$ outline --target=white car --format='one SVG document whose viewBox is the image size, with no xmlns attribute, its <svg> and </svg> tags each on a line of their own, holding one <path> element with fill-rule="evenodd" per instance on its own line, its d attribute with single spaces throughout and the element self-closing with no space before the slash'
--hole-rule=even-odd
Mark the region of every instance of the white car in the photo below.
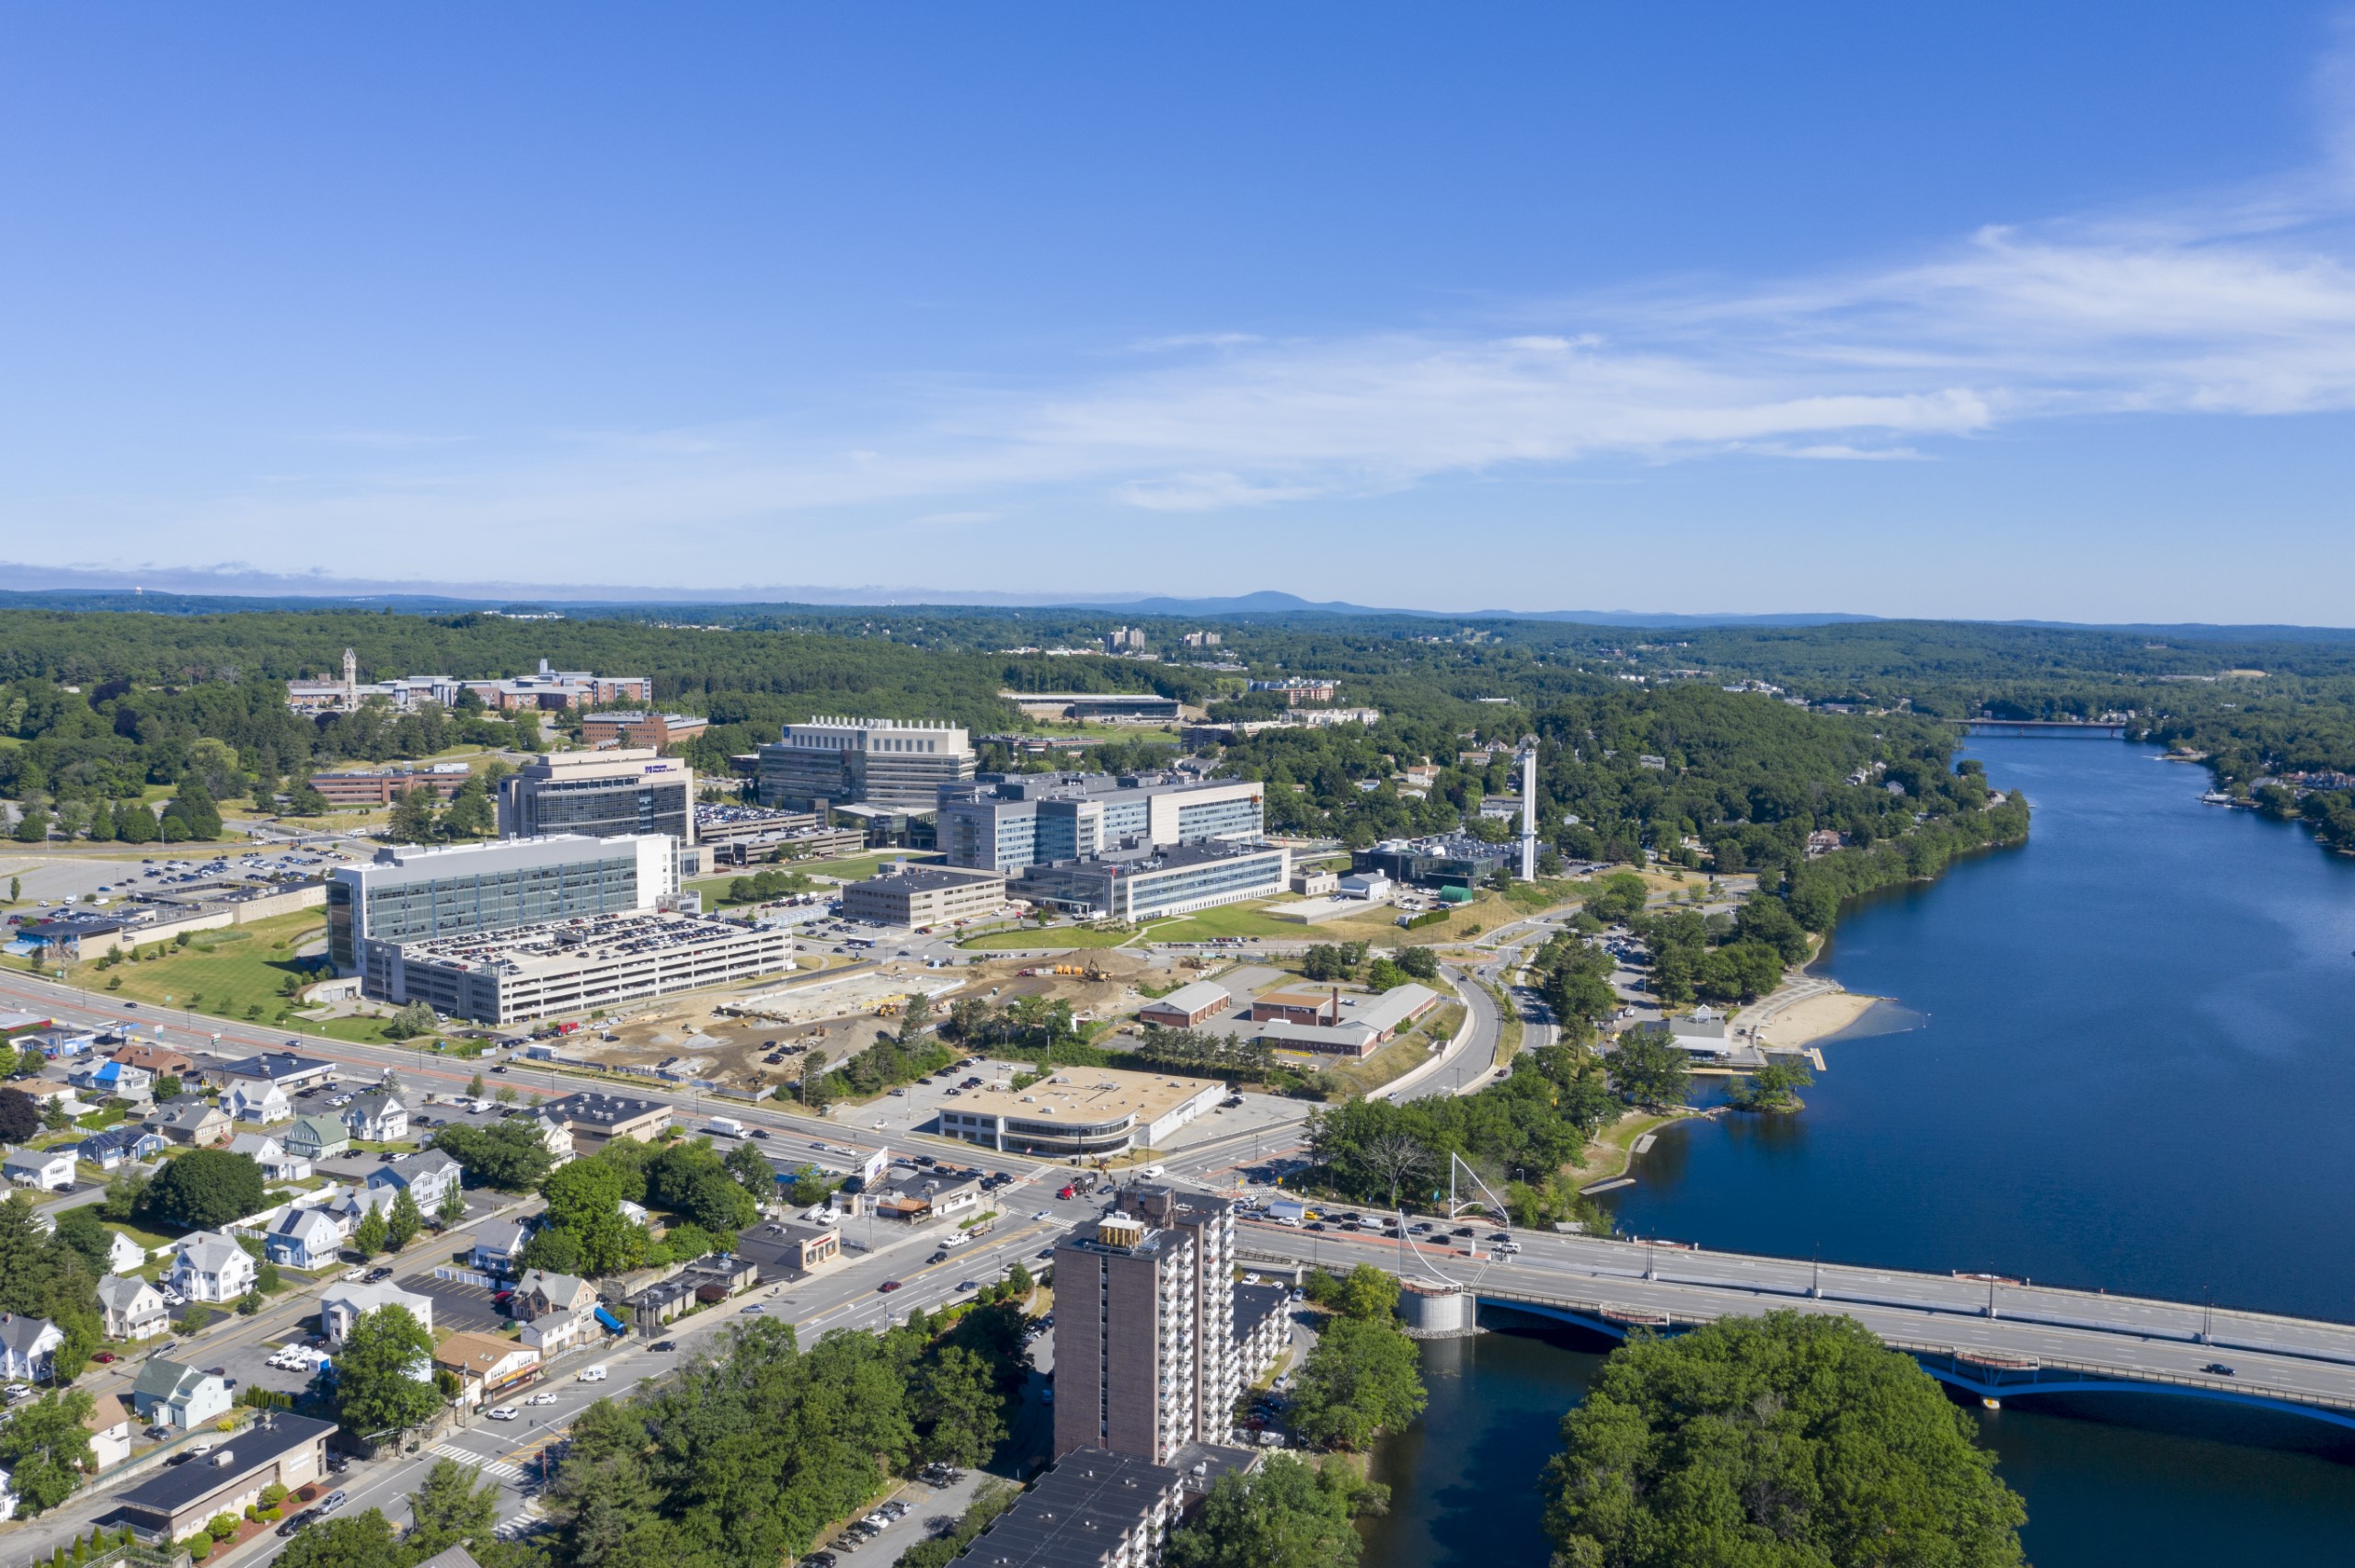
<svg viewBox="0 0 2355 1568">
<path fill-rule="evenodd" d="M 510 1404 L 491 1409 L 488 1413 L 491 1420 L 507 1421 L 518 1419 L 520 1412 L 516 1406 Z"/>
<path fill-rule="evenodd" d="M 534 1406 L 551 1405 L 557 1402 L 558 1396 L 552 1391 L 544 1391 L 531 1397 L 526 1402 Z"/>
<path fill-rule="evenodd" d="M 1051 1219 L 1051 1210 L 1041 1209 L 1033 1214 L 1033 1221 L 1043 1221 Z"/>
</svg>

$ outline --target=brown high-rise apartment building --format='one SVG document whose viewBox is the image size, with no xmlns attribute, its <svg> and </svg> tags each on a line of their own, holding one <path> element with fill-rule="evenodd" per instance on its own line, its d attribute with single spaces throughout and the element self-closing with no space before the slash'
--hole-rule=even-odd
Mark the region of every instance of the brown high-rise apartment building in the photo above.
<svg viewBox="0 0 2355 1568">
<path fill-rule="evenodd" d="M 1122 1193 L 1119 1210 L 1062 1242 L 1056 1249 L 1056 1454 L 1095 1447 L 1166 1464 L 1187 1444 L 1226 1442 L 1241 1372 L 1233 1333 L 1233 1217 L 1225 1200 L 1163 1186 L 1139 1186 Z"/>
</svg>

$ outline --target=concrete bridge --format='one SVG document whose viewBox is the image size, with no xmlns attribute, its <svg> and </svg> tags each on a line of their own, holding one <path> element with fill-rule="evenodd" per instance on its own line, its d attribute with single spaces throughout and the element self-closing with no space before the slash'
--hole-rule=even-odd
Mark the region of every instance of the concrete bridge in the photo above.
<svg viewBox="0 0 2355 1568">
<path fill-rule="evenodd" d="M 2037 736 L 2058 734 L 2083 734 L 2123 737 L 2128 727 L 2122 722 L 2066 720 L 2017 720 L 1974 718 L 1950 721 L 1961 726 L 1973 734 Z"/>
<path fill-rule="evenodd" d="M 1423 1283 L 1455 1282 L 1487 1306 L 1511 1309 L 1622 1339 L 1638 1328 L 1669 1334 L 1721 1318 L 1784 1310 L 1845 1314 L 1917 1360 L 1934 1378 L 1990 1402 L 2039 1395 L 2113 1391 L 2190 1397 L 2291 1413 L 2355 1429 L 2355 1325 L 2054 1288 L 1983 1275 L 1932 1275 L 1702 1251 L 1694 1248 L 1514 1230 L 1525 1251 L 1508 1256 L 1465 1253 L 1465 1238 L 1409 1238 L 1407 1244 L 1366 1233 L 1313 1232 L 1255 1221 L 1238 1227 L 1237 1249 L 1245 1263 L 1310 1263 L 1341 1270 L 1366 1262 Z M 1481 1239 L 1497 1229 L 1480 1221 Z"/>
</svg>

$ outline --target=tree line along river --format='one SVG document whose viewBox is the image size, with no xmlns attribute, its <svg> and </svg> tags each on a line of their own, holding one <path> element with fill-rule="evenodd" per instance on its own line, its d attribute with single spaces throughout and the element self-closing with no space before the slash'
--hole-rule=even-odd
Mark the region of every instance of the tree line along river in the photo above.
<svg viewBox="0 0 2355 1568">
<path fill-rule="evenodd" d="M 2138 746 L 2091 738 L 1988 738 L 1972 743 L 1997 787 L 2025 789 L 2036 813 L 2028 844 L 1960 862 L 1935 884 L 1893 889 L 1851 907 L 1818 967 L 1853 990 L 1891 1001 L 1824 1047 L 1828 1064 L 1798 1116 L 1720 1118 L 1666 1130 L 1614 1197 L 1624 1229 L 1715 1247 L 1932 1270 L 1986 1269 L 2063 1284 L 2355 1320 L 2355 1259 L 2343 1218 L 2354 1185 L 2355 861 L 2321 853 L 2299 829 L 2199 803 L 2205 775 Z M 2151 1395 L 2020 1402 L 1974 1417 L 2028 1508 L 2028 1555 L 2039 1567 L 2355 1562 L 2355 1431 Z M 1425 1347 L 1430 1410 L 1377 1455 L 1376 1476 L 1395 1487 L 1392 1514 L 1368 1526 L 1368 1568 L 1545 1563 L 1538 1474 L 1603 1347 L 1495 1312 L 1493 1333 Z"/>
</svg>

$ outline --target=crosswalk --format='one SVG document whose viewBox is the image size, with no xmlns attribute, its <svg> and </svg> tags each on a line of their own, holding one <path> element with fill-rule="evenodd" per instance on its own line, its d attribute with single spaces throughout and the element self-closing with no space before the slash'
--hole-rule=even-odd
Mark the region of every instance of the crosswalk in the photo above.
<svg viewBox="0 0 2355 1568">
<path fill-rule="evenodd" d="M 488 1459 L 481 1455 L 449 1443 L 436 1443 L 430 1446 L 431 1452 L 479 1469 L 484 1474 L 510 1482 L 523 1482 L 527 1472 L 520 1466 L 509 1461 Z"/>
<path fill-rule="evenodd" d="M 516 1540 L 534 1533 L 548 1524 L 542 1504 L 537 1497 L 531 1498 L 517 1515 L 498 1524 L 493 1530 L 494 1538 L 503 1540 Z"/>
</svg>

